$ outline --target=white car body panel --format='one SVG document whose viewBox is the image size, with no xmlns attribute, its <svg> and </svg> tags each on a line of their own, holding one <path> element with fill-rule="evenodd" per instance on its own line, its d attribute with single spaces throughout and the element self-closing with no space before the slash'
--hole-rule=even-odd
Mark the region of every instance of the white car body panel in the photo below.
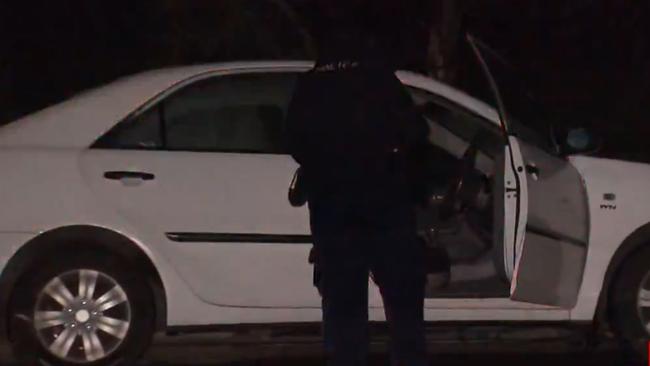
<svg viewBox="0 0 650 366">
<path fill-rule="evenodd" d="M 508 193 L 504 196 L 506 220 L 504 226 L 511 229 L 505 230 L 505 241 L 508 243 L 513 242 L 514 246 L 505 246 L 505 270 L 506 274 L 511 281 L 511 294 L 516 286 L 516 275 L 520 261 L 520 257 L 515 257 L 515 253 L 521 253 L 522 246 L 524 241 L 527 215 L 528 201 L 526 174 L 519 174 L 511 169 L 506 168 L 505 185 L 506 188 L 515 189 L 518 184 L 515 183 L 518 179 L 520 187 L 519 195 L 521 199 L 518 206 L 516 197 L 510 197 L 515 193 Z M 520 152 L 519 144 L 516 138 L 510 136 L 509 145 L 505 149 L 512 151 L 512 157 L 506 152 L 507 159 L 506 166 L 523 166 L 523 163 Z M 518 226 L 513 222 L 509 222 L 509 220 L 515 221 L 519 209 L 519 219 Z M 514 263 L 512 258 L 515 259 Z"/>
<path fill-rule="evenodd" d="M 641 227 L 650 222 L 650 196 L 647 192 L 648 183 L 650 179 L 650 166 L 645 164 L 580 156 L 575 156 L 570 158 L 571 163 L 577 168 L 584 180 L 589 200 L 590 220 L 589 248 L 583 281 L 576 306 L 571 310 L 571 319 L 576 320 L 591 320 L 596 309 L 608 266 L 615 252 L 628 236 Z M 613 193 L 617 196 L 615 201 L 605 201 L 602 196 L 607 193 Z M 617 206 L 614 210 L 600 208 L 603 204 Z"/>
<path fill-rule="evenodd" d="M 182 85 L 190 79 L 250 70 L 300 71 L 310 68 L 310 62 L 253 62 L 195 66 L 153 71 L 122 79 L 26 117 L 0 129 L 0 163 L 7 172 L 0 181 L 0 265 L 4 265 L 20 246 L 35 237 L 50 230 L 71 225 L 88 225 L 108 228 L 131 238 L 153 262 L 160 274 L 166 294 L 169 326 L 252 323 L 297 322 L 312 322 L 321 320 L 320 300 L 310 281 L 311 266 L 306 262 L 309 245 L 274 244 L 261 256 L 259 252 L 260 244 L 184 244 L 183 249 L 156 233 L 155 227 L 160 222 L 145 222 L 131 216 L 134 201 L 127 199 L 117 204 L 118 211 L 109 210 L 103 200 L 111 199 L 110 188 L 95 186 L 92 180 L 100 178 L 95 170 L 113 162 L 114 157 L 106 158 L 103 151 L 86 150 L 95 140 L 134 110 L 146 104 L 161 93 Z M 650 196 L 636 193 L 645 191 L 650 175 L 650 166 L 574 156 L 571 161 L 585 178 L 592 218 L 588 260 L 578 303 L 572 311 L 498 298 L 474 299 L 426 299 L 425 318 L 430 321 L 467 321 L 490 320 L 535 321 L 546 320 L 589 320 L 593 318 L 604 275 L 612 255 L 627 235 L 650 220 Z M 165 192 L 170 200 L 163 205 L 145 194 L 132 198 L 157 210 L 160 221 L 173 226 L 176 216 L 166 215 L 165 208 L 187 207 L 183 223 L 192 223 L 192 231 L 215 231 L 215 223 L 230 223 L 229 231 L 236 225 L 244 232 L 292 234 L 308 234 L 307 210 L 292 208 L 286 203 L 287 210 L 268 217 L 267 226 L 247 226 L 246 219 L 251 211 L 232 205 L 233 199 L 259 203 L 262 197 L 237 197 L 238 191 L 254 192 L 258 180 L 244 181 L 244 186 L 229 185 L 229 191 L 218 193 L 213 186 L 214 171 L 204 173 L 200 189 L 217 196 L 208 197 L 195 190 L 184 192 L 183 201 L 175 201 L 171 192 Z M 405 84 L 429 90 L 463 106 L 498 125 L 498 114 L 489 106 L 447 86 L 422 76 L 401 71 L 398 75 Z M 196 277 L 197 273 L 189 270 L 193 265 L 207 270 L 211 267 L 239 272 L 230 285 L 241 284 L 241 288 L 249 287 L 262 276 L 268 286 L 257 293 L 228 292 L 234 288 L 216 288 L 212 276 Z M 245 303 L 291 298 L 305 306 L 277 308 L 266 306 L 221 306 L 197 295 L 197 288 L 215 298 L 238 298 Z M 193 211 L 187 201 L 189 196 L 197 200 L 213 199 L 229 207 L 232 220 L 225 216 L 216 221 L 213 211 Z M 370 320 L 384 320 L 379 292 L 371 285 L 370 302 Z M 601 211 L 599 197 L 608 192 L 616 193 L 618 209 L 614 211 Z M 265 184 L 284 188 L 276 200 L 285 200 L 288 183 L 281 180 L 283 175 L 272 175 L 276 179 Z M 182 169 L 185 157 L 198 153 L 175 153 L 168 161 L 176 161 Z M 251 162 L 263 173 L 266 165 L 262 159 Z M 285 156 L 286 172 L 292 171 L 296 164 Z M 186 176 L 174 176 L 175 187 L 181 186 Z M 276 208 L 279 201 L 267 201 L 260 207 Z M 214 157 L 207 153 L 201 167 L 210 165 Z M 241 271 L 240 263 L 257 270 Z M 139 168 L 135 158 L 131 163 L 133 168 Z M 177 230 L 187 230 L 186 226 L 178 225 Z M 273 286 L 290 282 L 292 286 Z M 143 222 L 136 228 L 132 222 Z"/>
</svg>

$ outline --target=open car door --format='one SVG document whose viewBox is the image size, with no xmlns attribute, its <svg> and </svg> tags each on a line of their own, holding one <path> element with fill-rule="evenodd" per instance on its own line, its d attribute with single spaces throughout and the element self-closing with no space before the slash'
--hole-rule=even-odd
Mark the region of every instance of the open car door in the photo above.
<svg viewBox="0 0 650 366">
<path fill-rule="evenodd" d="M 497 180 L 494 199 L 497 207 L 503 202 L 503 206 L 498 215 L 502 215 L 503 235 L 495 237 L 495 246 L 502 248 L 504 273 L 511 282 L 510 294 L 512 300 L 555 306 L 570 309 L 575 305 L 582 280 L 587 251 L 589 224 L 589 216 L 586 194 L 582 178 L 569 161 L 558 156 L 553 145 L 549 126 L 542 120 L 539 109 L 531 107 L 524 91 L 500 57 L 477 39 L 468 34 L 468 40 L 487 78 L 494 95 L 499 112 L 500 120 L 507 142 L 502 181 Z"/>
</svg>

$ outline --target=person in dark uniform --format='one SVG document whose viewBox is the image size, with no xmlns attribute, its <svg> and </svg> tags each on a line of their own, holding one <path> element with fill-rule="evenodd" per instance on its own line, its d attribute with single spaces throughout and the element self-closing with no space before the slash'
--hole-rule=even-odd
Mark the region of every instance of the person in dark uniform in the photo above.
<svg viewBox="0 0 650 366">
<path fill-rule="evenodd" d="M 317 284 L 322 297 L 325 350 L 329 365 L 362 365 L 366 363 L 368 342 L 368 278 L 371 273 L 382 294 L 392 342 L 392 360 L 394 365 L 417 366 L 426 364 L 423 312 L 425 272 L 423 246 L 417 236 L 414 206 L 420 196 L 417 184 L 417 150 L 427 142 L 428 126 L 415 108 L 410 96 L 395 75 L 395 69 L 388 60 L 385 44 L 351 19 L 338 16 L 333 27 L 324 28 L 317 36 L 319 56 L 313 69 L 299 78 L 287 115 L 290 153 L 300 165 L 307 189 L 311 228 L 320 276 Z"/>
</svg>

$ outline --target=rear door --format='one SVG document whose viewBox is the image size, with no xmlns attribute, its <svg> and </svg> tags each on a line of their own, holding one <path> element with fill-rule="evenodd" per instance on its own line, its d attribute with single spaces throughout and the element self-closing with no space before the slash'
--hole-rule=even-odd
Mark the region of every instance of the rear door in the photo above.
<svg viewBox="0 0 650 366">
<path fill-rule="evenodd" d="M 88 183 L 101 199 L 100 204 L 127 222 L 147 245 L 156 246 L 200 299 L 207 303 L 226 306 L 263 307 L 319 307 L 320 299 L 310 283 L 311 267 L 307 262 L 310 243 L 307 209 L 290 207 L 287 198 L 287 189 L 297 165 L 286 152 L 284 118 L 297 74 L 283 71 L 252 70 L 245 73 L 205 76 L 192 80 L 138 112 L 112 130 L 83 155 L 82 166 Z"/>
<path fill-rule="evenodd" d="M 584 270 L 587 251 L 589 220 L 586 193 L 582 178 L 575 168 L 565 159 L 558 156 L 553 145 L 547 120 L 543 119 L 543 114 L 520 87 L 518 82 L 496 54 L 477 40 L 469 36 L 469 40 L 489 80 L 499 108 L 501 121 L 509 142 L 510 168 L 506 168 L 504 179 L 505 210 L 504 229 L 504 269 L 511 281 L 511 296 L 513 300 L 556 306 L 569 309 L 575 305 Z M 508 196 L 516 196 L 516 206 L 512 201 Z"/>
</svg>

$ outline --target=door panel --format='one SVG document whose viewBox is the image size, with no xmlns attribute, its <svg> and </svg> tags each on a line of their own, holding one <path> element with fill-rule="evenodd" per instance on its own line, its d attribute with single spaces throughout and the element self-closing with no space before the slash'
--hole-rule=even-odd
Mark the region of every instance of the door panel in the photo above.
<svg viewBox="0 0 650 366">
<path fill-rule="evenodd" d="M 522 248 L 515 255 L 516 261 L 515 276 L 511 289 L 511 299 L 568 308 L 575 306 L 581 282 L 586 258 L 589 227 L 587 200 L 582 179 L 576 169 L 567 161 L 551 155 L 534 146 L 521 141 L 520 146 L 526 178 L 528 219 Z"/>
<path fill-rule="evenodd" d="M 515 139 L 511 138 L 503 149 L 503 153 L 495 156 L 495 176 L 493 184 L 494 208 L 492 229 L 493 237 L 493 259 L 496 270 L 504 281 L 512 281 L 516 263 L 517 253 L 521 248 L 524 236 L 523 231 L 517 228 L 526 227 L 526 203 L 521 198 L 526 196 L 525 176 L 517 174 L 517 167 L 522 165 L 519 150 L 519 145 Z"/>
<path fill-rule="evenodd" d="M 222 305 L 272 307 L 298 307 L 319 306 L 320 300 L 310 281 L 312 273 L 306 258 L 311 244 L 294 239 L 309 237 L 308 209 L 290 207 L 286 197 L 288 187 L 296 165 L 288 155 L 203 153 L 151 151 L 90 150 L 82 158 L 82 167 L 88 184 L 102 201 L 98 203 L 111 210 L 142 232 L 142 237 L 152 241 L 145 244 L 157 247 L 199 298 L 208 303 Z M 108 171 L 145 172 L 154 175 L 155 179 L 143 181 L 131 178 L 124 180 L 106 179 L 103 174 Z M 208 234 L 261 234 L 275 240 L 272 244 L 264 240 L 259 242 L 227 241 L 232 235 L 223 235 L 214 239 Z M 171 240 L 167 233 L 204 234 L 193 240 Z M 278 289 L 269 284 L 280 284 Z"/>
<path fill-rule="evenodd" d="M 551 235 L 559 236 L 578 243 L 586 244 L 589 232 L 588 209 L 585 190 L 581 177 L 575 168 L 567 161 L 551 155 L 533 145 L 522 142 L 520 147 L 527 171 L 528 205 L 528 227 L 533 230 Z"/>
<path fill-rule="evenodd" d="M 258 243 L 184 243 L 181 248 L 175 248 L 173 261 L 185 279 L 203 301 L 215 305 L 257 307 L 297 307 L 304 308 L 308 307 L 319 308 L 321 304 L 319 296 L 311 281 L 312 267 L 307 261 L 308 255 L 311 245 L 306 244 Z"/>
<path fill-rule="evenodd" d="M 522 165 L 519 150 L 519 145 L 515 139 L 510 138 L 509 143 L 503 147 L 503 153 L 495 157 L 494 205 L 493 226 L 494 260 L 497 270 L 505 281 L 512 281 L 517 258 L 516 253 L 521 247 L 523 240 L 523 231 L 518 228 L 526 225 L 527 212 L 526 201 L 521 198 L 526 196 L 525 176 L 520 176 L 515 168 Z"/>
<path fill-rule="evenodd" d="M 517 139 L 513 137 L 509 137 L 506 152 L 507 157 L 505 169 L 505 190 L 504 194 L 505 210 L 505 217 L 504 226 L 506 249 L 506 258 L 508 259 L 505 268 L 508 279 L 513 279 L 516 266 L 516 260 L 521 249 L 524 241 L 525 232 L 523 228 L 527 226 L 528 213 L 527 196 L 528 198 L 527 185 L 527 179 L 526 175 L 520 172 L 524 164 L 523 163 L 520 150 L 520 145 Z"/>
<path fill-rule="evenodd" d="M 505 270 L 508 275 L 511 267 L 508 258 L 515 262 L 511 285 L 511 299 L 568 308 L 575 306 L 582 277 L 587 248 L 588 216 L 586 196 L 580 175 L 568 162 L 552 155 L 552 147 L 548 140 L 549 125 L 537 112 L 537 105 L 520 85 L 520 81 L 499 55 L 474 37 L 468 34 L 468 40 L 487 78 L 498 106 L 500 119 L 505 133 L 509 135 L 509 148 L 513 165 L 511 171 L 506 166 L 506 200 L 504 229 L 505 233 Z M 514 240 L 509 239 L 512 211 L 508 212 L 508 172 L 516 181 L 516 188 L 513 192 L 518 196 L 514 224 Z M 533 142 L 538 146 L 546 146 L 547 152 L 525 142 Z M 525 141 L 514 136 L 525 136 Z M 509 245 L 513 250 L 508 254 Z"/>
<path fill-rule="evenodd" d="M 527 231 L 523 250 L 520 255 L 516 275 L 516 284 L 510 297 L 514 300 L 541 304 L 552 305 L 564 308 L 571 308 L 575 305 L 584 267 L 586 249 L 566 242 Z"/>
<path fill-rule="evenodd" d="M 209 304 L 244 307 L 316 307 L 321 303 L 310 281 L 312 273 L 307 261 L 310 244 L 307 209 L 291 207 L 287 199 L 287 191 L 297 165 L 287 153 L 284 118 L 297 74 L 278 69 L 274 71 L 252 70 L 247 73 L 202 75 L 169 91 L 162 97 L 118 124 L 85 153 L 82 163 L 89 184 L 99 197 L 106 197 L 102 203 L 140 231 L 144 244 L 158 247 L 198 297 Z M 108 174 L 114 179 L 104 179 L 105 172 L 121 172 Z"/>
</svg>

